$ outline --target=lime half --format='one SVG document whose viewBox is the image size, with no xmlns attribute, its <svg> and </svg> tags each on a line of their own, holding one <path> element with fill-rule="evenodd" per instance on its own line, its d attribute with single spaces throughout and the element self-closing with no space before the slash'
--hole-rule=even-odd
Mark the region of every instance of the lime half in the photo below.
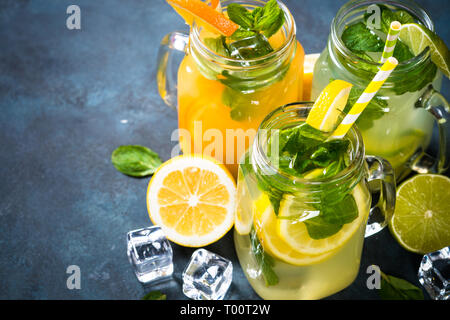
<svg viewBox="0 0 450 320">
<path fill-rule="evenodd" d="M 391 232 L 401 246 L 410 251 L 417 253 L 424 254 L 435 251 L 450 245 L 450 178 L 440 175 L 423 174 L 425 175 L 418 175 L 403 183 L 397 191 L 397 201 L 394 215 L 389 225 Z"/>
<path fill-rule="evenodd" d="M 399 37 L 412 51 L 416 55 L 420 54 L 426 47 L 430 47 L 431 51 L 431 59 L 442 71 L 447 77 L 450 77 L 450 56 L 449 49 L 441 38 L 424 26 L 413 23 L 408 24 L 403 24 Z"/>
</svg>

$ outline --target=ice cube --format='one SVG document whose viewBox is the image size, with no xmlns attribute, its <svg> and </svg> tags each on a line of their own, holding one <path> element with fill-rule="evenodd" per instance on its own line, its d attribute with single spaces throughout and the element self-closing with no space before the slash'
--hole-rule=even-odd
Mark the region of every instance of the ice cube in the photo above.
<svg viewBox="0 0 450 320">
<path fill-rule="evenodd" d="M 257 34 L 257 35 L 242 39 L 234 42 L 230 44 L 231 57 L 237 59 L 244 60 L 258 58 L 266 55 L 274 51 L 270 44 L 268 40 L 261 34 Z"/>
<path fill-rule="evenodd" d="M 170 244 L 160 227 L 154 226 L 147 228 L 131 231 L 127 235 L 127 240 L 128 244 L 127 248 L 127 252 L 129 260 L 139 281 L 142 283 L 146 283 L 155 282 L 169 278 L 173 272 L 173 252 Z"/>
<path fill-rule="evenodd" d="M 194 252 L 188 265 L 184 271 L 182 276 L 183 280 L 183 291 L 186 296 L 195 300 L 222 300 L 227 292 L 232 281 L 232 265 L 231 261 L 204 249 L 199 249 Z"/>
<path fill-rule="evenodd" d="M 447 247 L 440 250 L 424 255 L 420 265 L 418 273 L 419 281 L 433 299 L 438 300 L 448 300 L 450 297 L 450 247 Z"/>
</svg>

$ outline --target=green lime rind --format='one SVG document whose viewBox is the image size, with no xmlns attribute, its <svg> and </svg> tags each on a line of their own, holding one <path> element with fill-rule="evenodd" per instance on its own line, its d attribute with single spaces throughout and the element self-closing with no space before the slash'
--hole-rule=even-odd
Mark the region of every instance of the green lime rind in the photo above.
<svg viewBox="0 0 450 320">
<path fill-rule="evenodd" d="M 417 175 L 403 183 L 399 188 L 397 192 L 397 200 L 394 214 L 389 224 L 389 228 L 391 233 L 401 246 L 409 251 L 420 254 L 424 254 L 435 251 L 450 245 L 450 202 L 448 201 L 450 186 L 450 178 L 441 175 L 427 174 Z"/>
<path fill-rule="evenodd" d="M 406 44 L 412 51 L 416 55 L 420 54 L 429 46 L 431 50 L 431 59 L 444 74 L 446 77 L 450 78 L 450 53 L 448 47 L 438 35 L 426 28 L 425 26 L 414 23 L 409 23 L 403 25 L 399 36 L 400 40 Z"/>
</svg>

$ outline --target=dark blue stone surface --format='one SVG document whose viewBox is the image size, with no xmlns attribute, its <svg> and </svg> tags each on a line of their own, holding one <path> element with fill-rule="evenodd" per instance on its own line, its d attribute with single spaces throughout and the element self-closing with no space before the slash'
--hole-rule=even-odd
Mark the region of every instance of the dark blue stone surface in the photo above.
<svg viewBox="0 0 450 320">
<path fill-rule="evenodd" d="M 175 272 L 173 281 L 150 288 L 144 288 L 137 282 L 126 256 L 126 233 L 131 230 L 150 225 L 145 202 L 146 189 L 149 179 L 133 179 L 118 173 L 110 162 L 111 152 L 121 144 L 139 144 L 151 147 L 166 161 L 176 143 L 171 141 L 171 133 L 177 126 L 177 114 L 162 103 L 156 88 L 156 55 L 160 40 L 170 31 L 187 29 L 182 20 L 163 0 L 94 1 L 84 0 L 0 0 L 0 270 L 0 299 L 140 299 L 148 290 L 161 289 L 171 299 L 186 299 L 181 290 L 181 274 L 193 250 L 174 245 Z M 416 273 L 421 257 L 404 251 L 391 236 L 386 229 L 381 234 L 366 240 L 359 277 L 351 286 L 329 299 L 377 299 L 376 293 L 367 289 L 365 271 L 368 265 L 377 264 L 387 273 L 400 276 L 418 285 Z M 324 48 L 331 20 L 344 0 L 285 0 L 297 21 L 298 37 L 308 53 L 320 52 Z M 242 273 L 235 254 L 231 234 L 206 249 L 233 260 L 234 280 L 227 299 L 258 299 Z M 448 0 L 419 0 L 431 16 L 441 37 L 450 45 Z M 67 30 L 66 25 L 66 8 L 71 4 L 80 5 L 82 15 L 82 30 Z M 81 290 L 68 290 L 66 269 L 70 264 L 81 267 Z M 449 81 L 444 79 L 443 93 L 449 99 Z"/>
</svg>

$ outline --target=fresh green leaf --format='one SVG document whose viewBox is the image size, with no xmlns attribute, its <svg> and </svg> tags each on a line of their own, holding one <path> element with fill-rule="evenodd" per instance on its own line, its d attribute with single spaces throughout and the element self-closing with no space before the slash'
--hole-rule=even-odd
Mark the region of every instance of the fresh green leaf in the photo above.
<svg viewBox="0 0 450 320">
<path fill-rule="evenodd" d="M 414 23 L 415 21 L 414 17 L 411 14 L 404 10 L 400 10 L 396 11 L 396 18 L 403 26 L 403 24 Z"/>
<path fill-rule="evenodd" d="M 227 10 L 228 17 L 234 22 L 245 29 L 252 29 L 254 26 L 254 17 L 252 13 L 248 9 L 241 5 L 236 3 L 232 3 L 228 5 Z"/>
<path fill-rule="evenodd" d="M 230 57 L 230 50 L 226 42 L 226 37 L 224 36 L 219 36 L 221 37 L 213 38 L 206 38 L 205 37 L 204 42 L 209 49 L 218 54 L 225 57 Z"/>
<path fill-rule="evenodd" d="M 383 300 L 424 300 L 424 296 L 422 290 L 407 281 L 393 276 L 387 275 L 381 272 L 381 287 L 378 292 L 380 296 Z"/>
<path fill-rule="evenodd" d="M 257 24 L 255 23 L 260 20 L 264 13 L 264 8 L 262 7 L 256 7 L 252 12 L 253 17 L 254 21 L 253 25 Z"/>
<path fill-rule="evenodd" d="M 384 42 L 371 30 L 362 22 L 358 22 L 358 23 L 351 25 L 345 29 L 341 37 L 343 41 L 347 48 L 353 52 L 382 52 L 384 48 Z"/>
<path fill-rule="evenodd" d="M 239 27 L 239 29 L 235 31 L 231 37 L 232 40 L 237 40 L 244 39 L 256 36 L 256 32 L 254 31 L 245 29 L 241 27 Z"/>
<path fill-rule="evenodd" d="M 413 58 L 416 56 L 410 51 L 409 47 L 399 40 L 398 40 L 394 50 L 393 55 L 399 62 L 403 62 Z"/>
<path fill-rule="evenodd" d="M 319 216 L 309 219 L 304 222 L 307 228 L 309 236 L 313 239 L 318 240 L 327 238 L 335 234 L 340 231 L 343 225 L 330 223 L 324 219 L 323 215 L 319 215 Z"/>
<path fill-rule="evenodd" d="M 271 25 L 267 28 L 263 30 L 263 34 L 268 38 L 269 38 L 279 31 L 278 30 L 285 24 L 285 19 L 284 12 L 281 10 L 279 10 L 279 13 L 277 17 Z"/>
<path fill-rule="evenodd" d="M 118 148 L 112 153 L 111 160 L 116 169 L 121 172 L 127 175 L 135 177 L 144 177 L 153 174 L 156 170 L 162 163 L 159 155 L 150 149 L 142 146 L 132 145 L 128 146 L 122 146 Z"/>
<path fill-rule="evenodd" d="M 282 11 L 279 6 L 277 0 L 270 0 L 270 1 L 266 3 L 263 9 L 263 13 L 261 17 L 255 22 L 254 28 L 259 31 L 263 31 L 272 28 L 272 25 L 276 23 L 276 22 L 279 18 L 280 12 Z"/>
<path fill-rule="evenodd" d="M 251 248 L 256 261 L 261 269 L 262 275 L 265 281 L 266 286 L 272 286 L 278 284 L 279 280 L 278 276 L 273 270 L 275 263 L 274 259 L 265 252 L 263 247 L 260 242 L 254 228 L 253 227 L 250 234 Z"/>
<path fill-rule="evenodd" d="M 166 300 L 167 298 L 166 294 L 164 294 L 160 291 L 153 291 L 148 293 L 141 299 L 144 300 Z"/>
</svg>

